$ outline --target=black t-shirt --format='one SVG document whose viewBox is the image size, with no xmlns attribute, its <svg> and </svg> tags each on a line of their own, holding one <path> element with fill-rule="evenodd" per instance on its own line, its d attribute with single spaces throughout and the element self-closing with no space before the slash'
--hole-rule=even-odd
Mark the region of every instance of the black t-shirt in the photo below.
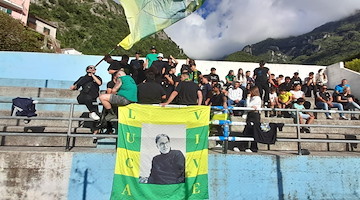
<svg viewBox="0 0 360 200">
<path fill-rule="evenodd" d="M 203 98 L 202 103 L 203 104 L 205 103 L 206 99 L 211 98 L 212 94 L 212 88 L 210 84 L 208 83 L 209 84 L 201 85 L 200 90 L 201 88 Z"/>
<path fill-rule="evenodd" d="M 140 83 L 138 86 L 138 103 L 145 104 L 154 104 L 161 103 L 162 101 L 162 96 L 165 95 L 165 92 L 161 85 L 155 82 L 146 82 L 144 83 Z"/>
<path fill-rule="evenodd" d="M 150 68 L 155 68 L 156 70 L 155 78 L 157 83 L 161 83 L 163 81 L 163 77 L 162 70 L 165 69 L 165 71 L 168 64 L 166 63 L 168 62 L 157 60 L 153 62 Z"/>
<path fill-rule="evenodd" d="M 220 94 L 216 94 L 211 97 L 210 101 L 212 106 L 223 106 L 224 104 L 224 94 L 222 93 L 218 93 Z"/>
<path fill-rule="evenodd" d="M 302 85 L 302 81 L 300 77 L 295 78 L 294 76 L 292 79 L 291 77 L 291 81 L 292 85 L 298 84 Z"/>
<path fill-rule="evenodd" d="M 281 84 L 280 83 L 279 89 L 284 89 L 286 91 L 290 91 L 292 87 L 292 86 L 291 82 L 287 83 L 285 82 Z"/>
<path fill-rule="evenodd" d="M 320 97 L 326 101 L 330 100 L 331 96 L 332 95 L 328 92 L 319 92 L 321 91 L 317 92 L 316 96 L 319 97 Z M 316 102 L 322 102 L 320 101 L 319 101 L 316 97 Z"/>
<path fill-rule="evenodd" d="M 217 74 L 213 74 L 211 73 L 207 75 L 209 76 L 211 81 L 214 82 L 215 81 L 216 82 L 220 82 L 219 76 Z"/>
<path fill-rule="evenodd" d="M 256 75 L 255 83 L 256 82 L 261 82 L 263 83 L 268 81 L 268 75 L 267 77 L 269 69 L 266 67 L 259 67 L 254 70 L 254 75 Z"/>
<path fill-rule="evenodd" d="M 197 100 L 198 98 L 197 93 L 200 89 L 198 85 L 192 81 L 181 81 L 174 90 L 178 92 L 178 104 L 183 105 L 197 105 Z"/>
<path fill-rule="evenodd" d="M 115 82 L 112 80 L 107 83 L 107 88 L 113 88 L 115 86 Z"/>
<path fill-rule="evenodd" d="M 110 70 L 119 70 L 121 68 L 120 61 L 114 60 L 110 63 L 110 64 L 107 70 L 109 71 Z"/>
<path fill-rule="evenodd" d="M 142 60 L 141 60 L 134 59 L 130 61 L 130 68 L 131 66 L 133 73 L 132 71 L 132 76 L 137 84 L 141 83 L 144 79 L 145 81 L 145 74 L 143 68 L 144 61 Z"/>
<path fill-rule="evenodd" d="M 99 95 L 99 86 L 94 80 L 91 76 L 86 75 L 81 77 L 73 84 L 77 86 L 77 88 L 78 90 L 81 86 L 82 90 L 80 92 L 80 94 L 86 94 L 94 98 L 97 98 Z M 101 82 L 102 80 L 99 76 L 95 75 Z"/>
</svg>

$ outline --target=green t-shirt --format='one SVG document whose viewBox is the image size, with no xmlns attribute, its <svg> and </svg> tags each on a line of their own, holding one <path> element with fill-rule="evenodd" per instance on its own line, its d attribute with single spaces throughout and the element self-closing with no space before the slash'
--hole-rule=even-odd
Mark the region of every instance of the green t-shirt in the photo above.
<svg viewBox="0 0 360 200">
<path fill-rule="evenodd" d="M 157 56 L 159 55 L 157 54 L 153 54 L 151 53 L 146 55 L 146 60 L 148 61 L 148 65 L 147 68 L 150 68 L 153 62 L 154 61 L 158 60 Z"/>
<path fill-rule="evenodd" d="M 122 83 L 120 88 L 118 92 L 117 91 L 117 95 L 121 96 L 132 102 L 137 102 L 137 86 L 134 80 L 131 76 L 127 75 L 126 76 L 122 76 L 118 78 L 121 79 Z"/>
<path fill-rule="evenodd" d="M 227 75 L 225 78 L 225 79 L 230 81 L 234 81 L 235 77 L 235 75 Z"/>
</svg>

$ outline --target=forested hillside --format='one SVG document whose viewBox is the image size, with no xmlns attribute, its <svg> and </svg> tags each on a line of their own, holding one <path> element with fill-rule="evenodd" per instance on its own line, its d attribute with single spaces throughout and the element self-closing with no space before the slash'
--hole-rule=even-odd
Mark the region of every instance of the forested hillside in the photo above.
<svg viewBox="0 0 360 200">
<path fill-rule="evenodd" d="M 101 55 L 105 54 L 113 48 L 124 38 L 129 34 L 129 31 L 123 9 L 120 5 L 111 0 L 31 0 L 30 13 L 34 15 L 54 23 L 58 25 L 57 39 L 61 42 L 61 48 L 74 48 L 80 51 L 84 54 Z M 152 45 L 157 46 L 158 51 L 178 57 L 184 58 L 185 56 L 176 44 L 162 31 L 147 38 L 134 45 L 134 47 L 128 51 L 120 48 L 113 53 L 118 55 L 125 54 L 133 55 L 137 51 L 141 50 L 143 54 L 147 53 Z"/>
</svg>

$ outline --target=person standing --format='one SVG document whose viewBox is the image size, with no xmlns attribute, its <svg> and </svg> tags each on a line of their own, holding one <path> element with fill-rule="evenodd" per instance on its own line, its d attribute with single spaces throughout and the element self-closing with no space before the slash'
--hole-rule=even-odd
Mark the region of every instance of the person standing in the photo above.
<svg viewBox="0 0 360 200">
<path fill-rule="evenodd" d="M 132 59 L 130 62 L 130 66 L 133 72 L 132 76 L 137 84 L 138 84 L 144 81 L 145 79 L 145 69 L 144 60 L 140 59 L 140 55 L 141 55 L 139 51 L 135 53 L 135 59 Z"/>
<path fill-rule="evenodd" d="M 165 91 L 162 86 L 155 81 L 155 74 L 151 71 L 146 74 L 146 81 L 138 85 L 138 103 L 143 104 L 157 104 L 161 103 L 165 98 L 166 100 L 166 95 Z"/>
<path fill-rule="evenodd" d="M 78 103 L 86 105 L 90 113 L 88 116 L 94 120 L 100 120 L 98 107 L 97 105 L 93 105 L 93 102 L 96 102 L 96 100 L 99 95 L 99 87 L 102 83 L 102 79 L 99 76 L 95 75 L 96 70 L 95 66 L 91 65 L 89 65 L 86 69 L 86 75 L 80 77 L 70 88 L 72 90 L 77 90 L 81 87 L 82 88 L 77 98 Z"/>
<path fill-rule="evenodd" d="M 150 50 L 151 51 L 150 53 L 146 55 L 146 61 L 145 66 L 148 68 L 150 68 L 154 60 L 155 61 L 158 60 L 157 56 L 158 58 L 157 50 L 155 46 L 152 46 Z"/>
<path fill-rule="evenodd" d="M 269 78 L 270 74 L 271 75 L 269 68 L 265 67 L 265 63 L 266 62 L 262 61 L 259 63 L 259 67 L 254 70 L 254 74 L 253 77 L 255 81 L 255 85 L 257 86 L 260 93 L 260 97 L 265 101 L 263 102 L 268 102 L 269 98 L 269 93 L 270 89 L 269 87 L 269 83 L 273 85 L 274 85 L 273 81 L 270 79 Z"/>
</svg>

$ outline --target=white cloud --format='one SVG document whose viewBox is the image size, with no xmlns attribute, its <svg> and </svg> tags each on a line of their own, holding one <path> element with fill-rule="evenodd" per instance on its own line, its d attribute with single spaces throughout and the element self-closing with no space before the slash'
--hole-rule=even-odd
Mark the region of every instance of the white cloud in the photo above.
<svg viewBox="0 0 360 200">
<path fill-rule="evenodd" d="M 258 0 L 208 0 L 206 9 L 214 11 L 210 13 L 203 9 L 178 22 L 165 30 L 166 32 L 185 52 L 189 56 L 196 59 L 217 59 L 236 51 L 240 50 L 246 45 L 258 42 L 270 37 L 273 38 L 279 38 L 304 34 L 325 23 L 343 18 L 353 14 L 355 10 L 360 9 L 360 0 Z M 201 18 L 206 14 L 208 14 L 206 19 Z"/>
</svg>

